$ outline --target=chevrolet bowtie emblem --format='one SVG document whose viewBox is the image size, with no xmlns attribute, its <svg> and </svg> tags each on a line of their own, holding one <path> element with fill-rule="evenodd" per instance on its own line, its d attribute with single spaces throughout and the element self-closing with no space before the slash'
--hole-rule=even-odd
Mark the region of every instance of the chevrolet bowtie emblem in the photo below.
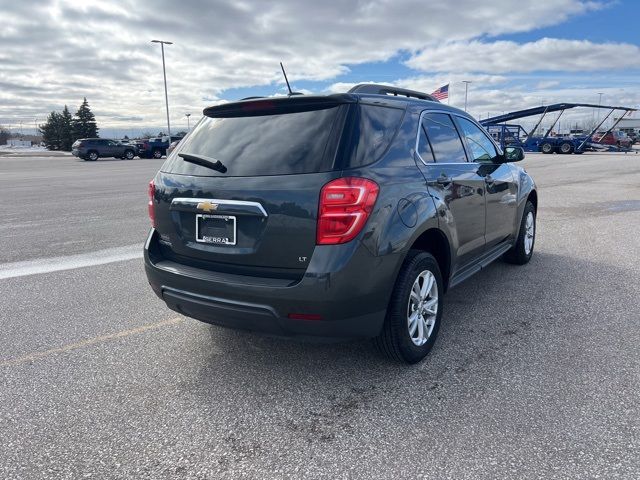
<svg viewBox="0 0 640 480">
<path fill-rule="evenodd" d="M 207 212 L 211 212 L 217 210 L 218 206 L 218 204 L 212 203 L 208 201 L 203 201 L 205 202 L 199 202 L 197 205 L 197 209 L 200 210 Z"/>
</svg>

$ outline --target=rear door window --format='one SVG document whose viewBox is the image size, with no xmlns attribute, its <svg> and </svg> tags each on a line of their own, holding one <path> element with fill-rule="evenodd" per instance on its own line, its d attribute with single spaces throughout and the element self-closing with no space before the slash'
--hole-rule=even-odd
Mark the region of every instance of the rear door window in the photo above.
<svg viewBox="0 0 640 480">
<path fill-rule="evenodd" d="M 421 159 L 426 163 L 431 163 L 435 161 L 433 155 L 431 147 L 428 140 L 425 127 L 422 122 L 420 125 L 420 130 L 418 136 L 417 152 Z"/>
<path fill-rule="evenodd" d="M 462 163 L 467 161 L 463 143 L 453 122 L 449 115 L 440 113 L 428 113 L 423 116 L 422 124 L 428 137 L 436 162 L 445 163 Z"/>
<path fill-rule="evenodd" d="M 192 133 L 181 142 L 162 168 L 165 172 L 178 174 L 208 176 L 261 176 L 312 173 L 333 170 L 337 143 L 332 131 L 344 106 L 334 106 L 329 108 L 278 114 L 243 116 L 235 116 L 227 118 L 213 118 L 205 117 L 194 129 Z M 225 173 L 185 161 L 180 157 L 178 153 L 189 153 L 193 155 L 202 155 L 219 161 L 227 168 Z"/>
</svg>

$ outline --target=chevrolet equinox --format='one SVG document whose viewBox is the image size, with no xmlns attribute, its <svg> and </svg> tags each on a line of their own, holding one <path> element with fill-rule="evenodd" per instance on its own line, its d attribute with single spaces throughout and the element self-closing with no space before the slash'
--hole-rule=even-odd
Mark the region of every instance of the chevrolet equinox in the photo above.
<svg viewBox="0 0 640 480">
<path fill-rule="evenodd" d="M 471 116 L 424 93 L 378 85 L 357 85 L 347 93 L 322 96 L 297 95 L 279 98 L 252 98 L 204 109 L 204 117 L 174 150 L 149 185 L 149 213 L 152 224 L 144 249 L 144 263 L 151 288 L 171 309 L 190 317 L 218 325 L 286 336 L 344 338 L 373 337 L 380 350 L 391 358 L 410 363 L 418 362 L 431 350 L 441 325 L 444 293 L 500 257 L 515 264 L 527 264 L 533 253 L 538 199 L 534 182 L 524 169 L 511 163 L 524 159 L 523 149 L 509 146 L 503 151 Z"/>
</svg>

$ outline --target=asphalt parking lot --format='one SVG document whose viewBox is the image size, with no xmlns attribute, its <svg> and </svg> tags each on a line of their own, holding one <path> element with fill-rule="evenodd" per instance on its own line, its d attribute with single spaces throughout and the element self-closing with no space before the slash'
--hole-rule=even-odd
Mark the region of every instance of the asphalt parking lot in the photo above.
<svg viewBox="0 0 640 480">
<path fill-rule="evenodd" d="M 640 154 L 531 155 L 523 163 L 539 184 L 540 203 L 536 251 L 531 262 L 523 268 L 498 262 L 450 292 L 445 301 L 444 321 L 436 347 L 426 361 L 411 368 L 382 359 L 367 341 L 325 345 L 299 343 L 217 328 L 182 317 L 164 307 L 147 286 L 140 253 L 147 230 L 146 187 L 162 161 L 150 160 L 81 162 L 72 157 L 0 157 L 0 328 L 0 478 L 9 478 L 430 478 L 639 478 L 640 470 Z"/>
</svg>

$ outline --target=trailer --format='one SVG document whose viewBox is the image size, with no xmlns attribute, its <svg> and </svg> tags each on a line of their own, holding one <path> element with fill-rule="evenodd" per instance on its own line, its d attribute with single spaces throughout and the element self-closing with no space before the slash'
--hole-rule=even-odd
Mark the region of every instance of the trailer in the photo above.
<svg viewBox="0 0 640 480">
<path fill-rule="evenodd" d="M 560 103 L 532 108 L 512 112 L 479 121 L 494 139 L 504 148 L 509 145 L 521 146 L 525 151 L 534 152 L 569 154 L 580 154 L 587 150 L 608 151 L 630 151 L 632 149 L 614 145 L 604 145 L 602 141 L 608 133 L 612 131 L 625 116 L 636 110 L 635 108 L 577 103 Z M 565 111 L 578 107 L 606 109 L 610 110 L 594 129 L 586 135 L 551 136 L 553 129 Z M 599 140 L 594 141 L 593 136 L 612 114 L 617 111 L 623 111 L 621 115 Z M 541 115 L 535 126 L 528 133 L 521 125 L 506 122 L 537 115 Z M 559 112 L 555 119 L 543 135 L 535 135 L 546 115 Z"/>
</svg>

